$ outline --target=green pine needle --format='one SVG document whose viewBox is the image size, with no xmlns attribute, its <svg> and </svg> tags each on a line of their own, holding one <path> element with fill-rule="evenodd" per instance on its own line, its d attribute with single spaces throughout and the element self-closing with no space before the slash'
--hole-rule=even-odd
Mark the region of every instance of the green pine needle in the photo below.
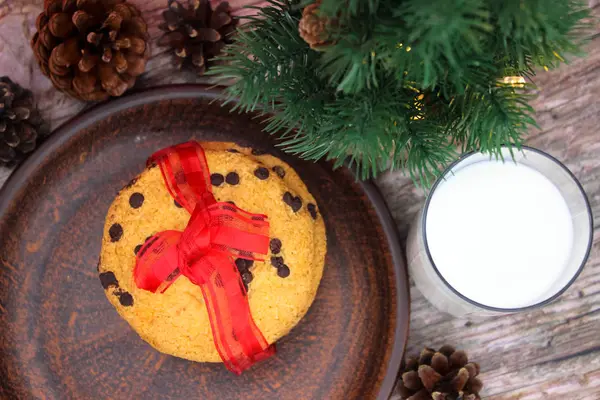
<svg viewBox="0 0 600 400">
<path fill-rule="evenodd" d="M 457 156 L 457 146 L 463 151 L 478 150 L 499 156 L 502 145 L 520 146 L 529 127 L 536 126 L 525 90 L 500 83 L 503 77 L 509 75 L 532 76 L 535 66 L 553 67 L 580 48 L 578 36 L 589 10 L 574 0 L 355 0 L 321 0 L 320 13 L 336 20 L 329 25 L 332 44 L 321 51 L 313 51 L 297 32 L 302 8 L 296 1 L 272 2 L 261 10 L 239 29 L 235 43 L 226 47 L 219 60 L 223 64 L 210 71 L 225 81 L 235 80 L 226 90 L 230 101 L 236 101 L 234 108 L 241 112 L 257 112 L 264 117 L 266 132 L 279 136 L 282 149 L 310 160 L 332 160 L 335 168 L 347 162 L 361 178 L 371 178 L 387 168 L 403 169 L 420 185 L 429 186 L 442 169 Z"/>
</svg>

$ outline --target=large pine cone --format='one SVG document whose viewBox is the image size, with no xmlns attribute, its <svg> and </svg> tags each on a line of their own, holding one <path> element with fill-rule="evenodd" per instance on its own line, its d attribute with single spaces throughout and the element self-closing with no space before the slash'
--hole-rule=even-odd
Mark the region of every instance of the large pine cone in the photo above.
<svg viewBox="0 0 600 400">
<path fill-rule="evenodd" d="M 465 351 L 457 351 L 451 346 L 446 345 L 436 351 L 427 347 L 422 351 L 419 358 L 409 358 L 397 388 L 402 399 L 413 400 L 480 400 L 479 392 L 483 386 L 482 382 L 476 377 L 479 373 L 479 364 L 468 361 Z"/>
<path fill-rule="evenodd" d="M 320 1 L 317 2 L 309 5 L 304 8 L 298 27 L 300 36 L 309 44 L 312 49 L 319 50 L 332 43 L 328 29 L 334 23 L 327 17 L 322 15 L 319 10 Z"/>
<path fill-rule="evenodd" d="M 159 46 L 168 46 L 172 48 L 175 56 L 174 63 L 179 69 L 187 65 L 195 70 L 198 75 L 203 75 L 209 66 L 209 61 L 220 53 L 226 43 L 230 43 L 230 34 L 235 30 L 235 20 L 231 17 L 228 2 L 222 2 L 212 11 L 209 0 L 188 0 L 188 6 L 184 7 L 178 0 L 168 0 L 169 8 L 162 13 L 165 21 L 158 27 L 165 32 L 158 42 Z"/>
<path fill-rule="evenodd" d="M 47 126 L 43 122 L 34 104 L 32 93 L 13 82 L 7 77 L 0 77 L 0 165 L 12 165 L 24 158 L 26 154 L 34 150 L 39 142 L 48 132 Z"/>
<path fill-rule="evenodd" d="M 88 101 L 100 101 L 112 96 L 119 96 L 134 85 L 137 76 L 144 72 L 146 60 L 147 40 L 147 26 L 136 7 L 121 0 L 45 0 L 44 12 L 39 15 L 36 21 L 37 31 L 31 42 L 32 47 L 43 73 L 51 79 L 55 87 L 77 98 Z"/>
</svg>

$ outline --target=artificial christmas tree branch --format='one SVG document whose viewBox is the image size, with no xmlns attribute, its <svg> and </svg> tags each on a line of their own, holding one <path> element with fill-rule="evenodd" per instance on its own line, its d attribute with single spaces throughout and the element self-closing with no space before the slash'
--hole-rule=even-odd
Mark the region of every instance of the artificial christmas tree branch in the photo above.
<svg viewBox="0 0 600 400">
<path fill-rule="evenodd" d="M 535 0 L 520 1 L 522 8 L 515 8 L 513 2 L 506 2 L 506 6 L 490 0 L 463 0 L 426 2 L 382 0 L 323 0 L 318 9 L 312 8 L 304 17 L 313 21 L 320 16 L 334 22 L 326 26 L 327 32 L 317 33 L 329 39 L 316 50 L 311 49 L 313 35 L 307 35 L 300 6 L 294 2 L 272 2 L 240 29 L 236 44 L 226 47 L 221 60 L 228 64 L 212 71 L 236 82 L 228 88 L 228 95 L 239 99 L 238 109 L 244 111 L 261 110 L 270 116 L 266 131 L 281 136 L 283 148 L 307 159 L 334 159 L 337 167 L 348 157 L 361 178 L 370 177 L 389 167 L 405 169 L 415 181 L 427 186 L 438 172 L 457 155 L 453 150 L 457 144 L 464 150 L 480 150 L 497 156 L 502 145 L 520 146 L 527 128 L 535 124 L 523 85 L 504 84 L 501 80 L 508 75 L 531 75 L 536 66 L 552 67 L 564 60 L 565 52 L 576 52 L 578 45 L 572 36 L 581 26 L 587 11 L 575 2 L 552 1 L 557 7 Z"/>
</svg>

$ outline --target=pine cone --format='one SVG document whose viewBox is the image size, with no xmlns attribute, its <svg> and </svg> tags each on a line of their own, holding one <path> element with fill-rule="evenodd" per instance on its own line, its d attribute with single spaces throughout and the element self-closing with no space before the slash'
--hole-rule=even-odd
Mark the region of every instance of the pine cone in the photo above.
<svg viewBox="0 0 600 400">
<path fill-rule="evenodd" d="M 47 135 L 48 130 L 34 105 L 32 93 L 13 82 L 7 77 L 0 77 L 0 165 L 12 165 L 23 159 L 26 153 L 33 151 L 41 138 Z"/>
<path fill-rule="evenodd" d="M 208 0 L 189 0 L 187 9 L 175 0 L 168 0 L 169 8 L 162 13 L 165 21 L 158 27 L 165 32 L 158 42 L 159 46 L 168 46 L 172 48 L 175 55 L 174 62 L 179 69 L 186 65 L 195 69 L 198 75 L 203 75 L 209 66 L 209 61 L 220 53 L 226 43 L 230 43 L 230 35 L 235 29 L 235 20 L 231 17 L 228 2 L 221 2 L 213 11 Z"/>
<path fill-rule="evenodd" d="M 45 0 L 44 10 L 36 20 L 37 31 L 32 39 L 31 45 L 43 73 L 50 78 L 56 88 L 77 98 L 88 101 L 102 101 L 111 96 L 119 96 L 134 85 L 137 76 L 144 72 L 146 60 L 147 40 L 147 26 L 137 8 L 123 0 Z"/>
<path fill-rule="evenodd" d="M 398 384 L 398 389 L 402 399 L 411 400 L 480 400 L 479 392 L 483 386 L 482 382 L 476 377 L 479 373 L 479 364 L 468 361 L 465 351 L 457 351 L 451 346 L 442 346 L 437 352 L 427 347 L 422 351 L 419 358 L 409 358 Z"/>
<path fill-rule="evenodd" d="M 320 1 L 306 6 L 303 10 L 302 16 L 299 22 L 299 35 L 309 44 L 311 48 L 317 50 L 331 44 L 330 35 L 328 31 L 329 26 L 332 24 L 328 17 L 321 15 L 319 11 Z"/>
</svg>

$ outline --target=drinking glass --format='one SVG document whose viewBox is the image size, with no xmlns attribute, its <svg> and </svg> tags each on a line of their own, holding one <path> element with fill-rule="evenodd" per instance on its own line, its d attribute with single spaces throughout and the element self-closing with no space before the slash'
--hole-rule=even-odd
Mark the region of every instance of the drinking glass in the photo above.
<svg viewBox="0 0 600 400">
<path fill-rule="evenodd" d="M 551 156 L 535 148 L 523 147 L 519 149 L 504 147 L 501 152 L 505 163 L 512 162 L 526 166 L 540 173 L 553 183 L 563 197 L 571 215 L 573 230 L 573 243 L 568 260 L 561 271 L 560 276 L 554 283 L 545 297 L 534 303 L 516 308 L 491 306 L 479 303 L 469 298 L 452 286 L 439 271 L 433 260 L 427 240 L 427 226 L 428 210 L 431 200 L 436 196 L 436 192 L 450 176 L 459 174 L 462 169 L 475 163 L 492 161 L 489 155 L 473 152 L 464 155 L 450 166 L 433 185 L 422 208 L 410 229 L 407 244 L 407 258 L 410 273 L 417 287 L 432 304 L 440 310 L 459 317 L 466 314 L 489 315 L 525 311 L 543 306 L 558 298 L 574 281 L 583 269 L 591 248 L 593 235 L 593 225 L 591 209 L 584 190 L 573 174 L 560 162 Z M 482 260 L 482 268 L 485 268 L 485 260 Z"/>
</svg>

